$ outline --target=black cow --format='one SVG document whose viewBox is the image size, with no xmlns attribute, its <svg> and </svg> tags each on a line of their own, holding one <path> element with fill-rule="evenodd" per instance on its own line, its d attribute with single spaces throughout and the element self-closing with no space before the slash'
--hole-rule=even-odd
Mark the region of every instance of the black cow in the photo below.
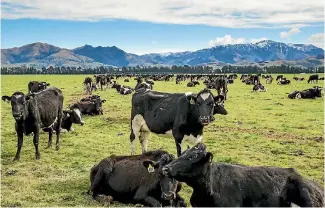
<svg viewBox="0 0 325 208">
<path fill-rule="evenodd" d="M 302 207 L 324 207 L 324 191 L 322 186 L 304 178 L 300 175 L 292 168 L 266 167 L 253 167 L 241 165 L 235 165 L 224 163 L 213 163 L 213 154 L 206 151 L 206 146 L 201 143 L 186 151 L 178 158 L 163 168 L 163 174 L 171 177 L 181 182 L 184 182 L 194 189 L 190 200 L 192 207 L 284 207 L 288 207 L 293 203 Z"/>
<path fill-rule="evenodd" d="M 90 177 L 91 185 L 88 191 L 89 194 L 92 193 L 93 198 L 97 200 L 101 199 L 99 195 L 106 195 L 105 199 L 110 201 L 114 200 L 127 203 L 140 203 L 146 206 L 160 207 L 162 205 L 170 205 L 186 207 L 184 200 L 178 193 L 181 189 L 181 184 L 174 180 L 162 174 L 162 167 L 172 161 L 174 157 L 166 152 L 159 150 L 147 152 L 141 155 L 131 156 L 111 156 L 104 159 L 91 169 Z"/>
<path fill-rule="evenodd" d="M 94 88 L 93 89 L 93 85 L 92 78 L 88 77 L 86 77 L 83 83 L 86 91 L 86 94 L 90 94 L 91 95 Z"/>
<path fill-rule="evenodd" d="M 315 99 L 317 97 L 322 97 L 321 92 L 322 88 L 317 86 L 315 86 L 312 88 L 301 91 L 294 91 L 294 92 L 289 94 L 288 97 L 288 98 L 293 99 Z"/>
<path fill-rule="evenodd" d="M 210 90 L 206 89 L 203 90 L 197 94 L 187 93 L 165 93 L 142 89 L 135 92 L 132 97 L 131 124 L 131 132 L 130 136 L 131 146 L 131 154 L 134 154 L 136 138 L 139 138 L 142 146 L 142 152 L 146 152 L 148 140 L 151 132 L 158 134 L 172 134 L 175 140 L 178 157 L 181 153 L 181 145 L 183 139 L 188 140 L 194 144 L 202 140 L 203 127 L 215 120 L 214 115 L 219 114 L 225 115 L 228 113 L 223 106 L 224 97 L 221 95 L 214 97 Z"/>
<path fill-rule="evenodd" d="M 129 79 L 125 79 L 124 82 L 129 82 Z"/>
<path fill-rule="evenodd" d="M 283 75 L 279 75 L 276 77 L 276 81 L 281 80 L 283 79 Z"/>
<path fill-rule="evenodd" d="M 188 87 L 195 87 L 195 86 L 200 84 L 200 83 L 196 81 L 192 81 L 188 83 L 187 86 Z"/>
<path fill-rule="evenodd" d="M 293 77 L 294 80 L 298 81 L 302 81 L 306 78 Z"/>
<path fill-rule="evenodd" d="M 268 90 L 261 84 L 255 84 L 253 88 L 253 91 L 261 92 L 265 92 Z"/>
<path fill-rule="evenodd" d="M 30 93 L 34 93 L 39 92 L 46 89 L 48 85 L 49 87 L 50 85 L 50 84 L 46 82 L 32 81 L 28 83 L 28 92 Z"/>
<path fill-rule="evenodd" d="M 232 79 L 228 79 L 227 82 L 227 84 L 233 84 L 234 82 L 234 80 Z"/>
<path fill-rule="evenodd" d="M 99 115 L 99 114 L 103 115 L 102 103 L 106 102 L 106 100 L 101 100 L 100 98 L 89 101 L 82 101 L 74 104 L 70 106 L 70 110 L 72 110 L 76 108 L 80 110 L 82 114 L 93 115 Z"/>
<path fill-rule="evenodd" d="M 308 78 L 308 83 L 313 82 L 318 83 L 318 81 L 319 75 L 317 74 L 313 75 L 310 75 L 309 80 Z"/>
<path fill-rule="evenodd" d="M 20 154 L 23 142 L 23 138 L 24 132 L 27 136 L 31 133 L 35 134 L 34 135 L 33 141 L 35 148 L 35 155 L 36 159 L 40 159 L 40 154 L 38 148 L 39 137 L 39 133 L 40 129 L 48 129 L 49 135 L 48 147 L 52 147 L 52 138 L 53 128 L 55 125 L 56 136 L 56 150 L 58 150 L 60 145 L 59 142 L 60 132 L 60 128 L 63 114 L 62 110 L 63 106 L 63 100 L 64 98 L 61 90 L 53 87 L 47 89 L 40 92 L 26 95 L 21 92 L 16 92 L 11 96 L 2 96 L 2 100 L 6 100 L 11 101 L 12 111 L 13 116 L 16 122 L 15 126 L 18 138 L 18 143 L 17 152 L 15 156 L 14 160 L 20 160 Z"/>
</svg>

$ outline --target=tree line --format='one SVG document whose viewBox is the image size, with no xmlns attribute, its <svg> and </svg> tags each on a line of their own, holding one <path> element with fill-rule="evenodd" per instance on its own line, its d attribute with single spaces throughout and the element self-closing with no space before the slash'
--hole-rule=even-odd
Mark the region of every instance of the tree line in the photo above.
<svg viewBox="0 0 325 208">
<path fill-rule="evenodd" d="M 286 65 L 272 66 L 240 66 L 226 65 L 219 68 L 215 68 L 211 66 L 188 66 L 190 65 L 178 66 L 175 65 L 171 66 L 146 66 L 142 67 L 138 66 L 132 67 L 120 67 L 122 68 L 106 67 L 102 66 L 93 68 L 86 68 L 70 66 L 55 67 L 51 66 L 46 68 L 37 69 L 34 67 L 28 67 L 24 66 L 16 67 L 1 67 L 1 74 L 90 74 L 131 73 L 141 73 L 180 74 L 184 74 L 188 73 L 195 74 L 225 73 L 232 73 L 253 74 L 262 73 L 260 74 L 273 73 L 295 73 L 324 73 L 324 66 L 320 67 L 312 67 L 306 68 Z"/>
</svg>

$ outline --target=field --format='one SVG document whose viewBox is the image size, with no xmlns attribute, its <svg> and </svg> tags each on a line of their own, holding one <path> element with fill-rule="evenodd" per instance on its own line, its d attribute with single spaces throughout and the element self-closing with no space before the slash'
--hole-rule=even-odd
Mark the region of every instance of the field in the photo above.
<svg viewBox="0 0 325 208">
<path fill-rule="evenodd" d="M 45 149 L 49 135 L 42 132 L 40 136 L 40 146 L 41 160 L 35 160 L 32 136 L 25 136 L 20 162 L 13 162 L 12 160 L 16 152 L 17 139 L 15 135 L 14 124 L 10 104 L 1 101 L 1 206 L 102 206 L 83 193 L 89 188 L 89 170 L 93 165 L 111 154 L 130 155 L 130 143 L 129 139 L 130 127 L 131 95 L 123 96 L 117 93 L 115 89 L 95 92 L 108 101 L 103 104 L 104 115 L 98 116 L 83 116 L 85 126 L 74 125 L 75 131 L 61 135 L 61 150 Z M 259 166 L 263 165 L 268 166 L 293 167 L 304 176 L 324 185 L 324 145 L 323 141 L 324 117 L 324 102 L 321 98 L 314 100 L 294 100 L 288 99 L 286 93 L 309 88 L 316 84 L 307 84 L 307 81 L 297 82 L 292 79 L 293 75 L 285 75 L 292 83 L 286 86 L 279 86 L 274 82 L 270 85 L 265 85 L 269 91 L 262 93 L 252 93 L 252 87 L 241 83 L 239 79 L 235 80 L 235 84 L 229 86 L 228 100 L 224 104 L 229 114 L 225 116 L 217 115 L 215 121 L 204 129 L 203 140 L 207 147 L 214 155 L 214 162 L 218 161 Z M 27 82 L 34 80 L 47 81 L 53 86 L 61 88 L 65 96 L 64 107 L 84 97 L 82 83 L 86 75 L 37 75 L 27 76 L 1 76 L 2 95 L 10 95 L 16 91 L 27 92 Z M 202 84 L 194 88 L 186 88 L 186 81 L 177 86 L 174 82 L 155 82 L 154 90 L 168 92 L 198 92 L 203 88 Z M 148 150 L 163 148 L 176 156 L 176 150 L 173 139 L 165 136 L 151 135 Z M 184 185 L 181 194 L 188 202 L 191 194 L 191 189 Z M 125 84 L 134 87 L 136 82 L 132 79 L 130 83 Z M 137 154 L 141 151 L 139 142 L 137 142 Z M 112 206 L 125 206 L 127 205 L 116 203 Z M 323 86 L 323 81 L 319 81 L 318 86 Z M 123 83 L 123 79 L 119 79 L 118 83 Z M 264 85 L 266 80 L 261 80 Z M 308 79 L 308 75 L 303 75 Z"/>
</svg>

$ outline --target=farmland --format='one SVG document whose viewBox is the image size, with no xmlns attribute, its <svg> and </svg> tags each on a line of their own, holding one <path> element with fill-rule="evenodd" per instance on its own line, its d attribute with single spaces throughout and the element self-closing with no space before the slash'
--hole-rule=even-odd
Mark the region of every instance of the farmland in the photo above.
<svg viewBox="0 0 325 208">
<path fill-rule="evenodd" d="M 40 147 L 41 159 L 36 161 L 34 155 L 34 147 L 31 136 L 24 137 L 24 142 L 19 163 L 12 160 L 16 151 L 17 139 L 15 135 L 14 124 L 10 104 L 1 102 L 1 199 L 2 206 L 102 206 L 83 193 L 89 188 L 89 171 L 91 167 L 102 159 L 112 154 L 121 155 L 130 155 L 130 143 L 129 139 L 130 127 L 131 95 L 122 96 L 113 89 L 94 92 L 107 100 L 103 105 L 104 115 L 96 116 L 83 116 L 84 126 L 73 125 L 76 131 L 62 134 L 61 140 L 61 148 L 58 152 L 53 149 L 45 149 L 48 137 L 44 132 L 40 133 Z M 324 145 L 323 141 L 324 119 L 324 102 L 322 98 L 307 100 L 294 100 L 288 99 L 286 93 L 309 88 L 316 84 L 307 84 L 306 80 L 300 82 L 292 80 L 293 75 L 284 75 L 291 80 L 291 84 L 283 86 L 277 85 L 275 81 L 270 85 L 265 85 L 265 80 L 261 81 L 269 91 L 260 93 L 252 92 L 252 85 L 245 85 L 238 79 L 232 84 L 228 85 L 229 91 L 225 107 L 229 114 L 225 116 L 217 115 L 215 121 L 204 129 L 203 141 L 207 146 L 208 150 L 214 154 L 214 162 L 218 161 L 248 165 L 261 166 L 293 167 L 304 176 L 323 184 L 324 176 Z M 1 85 L 2 95 L 10 95 L 16 91 L 27 92 L 27 82 L 34 80 L 46 81 L 62 90 L 65 98 L 64 103 L 65 109 L 70 104 L 79 100 L 84 96 L 82 83 L 86 75 L 17 75 L 17 76 L 1 76 Z M 188 88 L 185 81 L 180 85 L 176 85 L 174 80 L 170 82 L 155 82 L 154 90 L 166 92 L 199 92 L 203 87 L 202 83 L 194 88 Z M 149 143 L 148 150 L 163 149 L 176 155 L 176 148 L 172 138 L 152 134 Z M 190 187 L 184 186 L 181 194 L 189 204 L 191 192 Z M 136 83 L 132 78 L 129 83 L 125 83 L 119 78 L 118 83 L 134 87 Z M 142 150 L 137 142 L 137 154 Z M 126 206 L 116 202 L 113 206 Z M 319 81 L 318 86 L 323 86 L 323 81 Z M 308 79 L 308 75 L 301 75 Z"/>
</svg>

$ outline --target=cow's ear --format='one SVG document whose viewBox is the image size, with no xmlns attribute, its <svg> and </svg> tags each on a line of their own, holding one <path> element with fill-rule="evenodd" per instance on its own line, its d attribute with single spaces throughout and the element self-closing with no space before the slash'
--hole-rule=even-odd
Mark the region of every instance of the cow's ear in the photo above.
<svg viewBox="0 0 325 208">
<path fill-rule="evenodd" d="M 11 95 L 10 97 L 8 96 L 2 96 L 2 100 L 5 101 L 9 102 L 11 99 Z"/>
<path fill-rule="evenodd" d="M 210 163 L 212 163 L 213 159 L 213 154 L 211 152 L 207 152 L 206 157 L 206 161 Z"/>
<path fill-rule="evenodd" d="M 47 83 L 46 86 L 50 86 L 50 83 Z"/>
<path fill-rule="evenodd" d="M 155 171 L 154 169 L 159 167 L 159 161 L 157 162 L 150 160 L 144 160 L 142 163 L 143 166 L 148 169 L 148 172 L 151 173 Z"/>
<path fill-rule="evenodd" d="M 188 100 L 190 103 L 191 104 L 195 104 L 197 99 L 197 95 L 195 94 L 188 94 L 190 95 L 186 95 L 187 102 Z"/>
<path fill-rule="evenodd" d="M 214 101 L 218 104 L 218 103 L 222 103 L 224 101 L 225 97 L 223 95 L 219 95 L 214 97 Z"/>
<path fill-rule="evenodd" d="M 107 101 L 105 100 L 101 100 L 102 103 L 105 103 Z"/>
</svg>

